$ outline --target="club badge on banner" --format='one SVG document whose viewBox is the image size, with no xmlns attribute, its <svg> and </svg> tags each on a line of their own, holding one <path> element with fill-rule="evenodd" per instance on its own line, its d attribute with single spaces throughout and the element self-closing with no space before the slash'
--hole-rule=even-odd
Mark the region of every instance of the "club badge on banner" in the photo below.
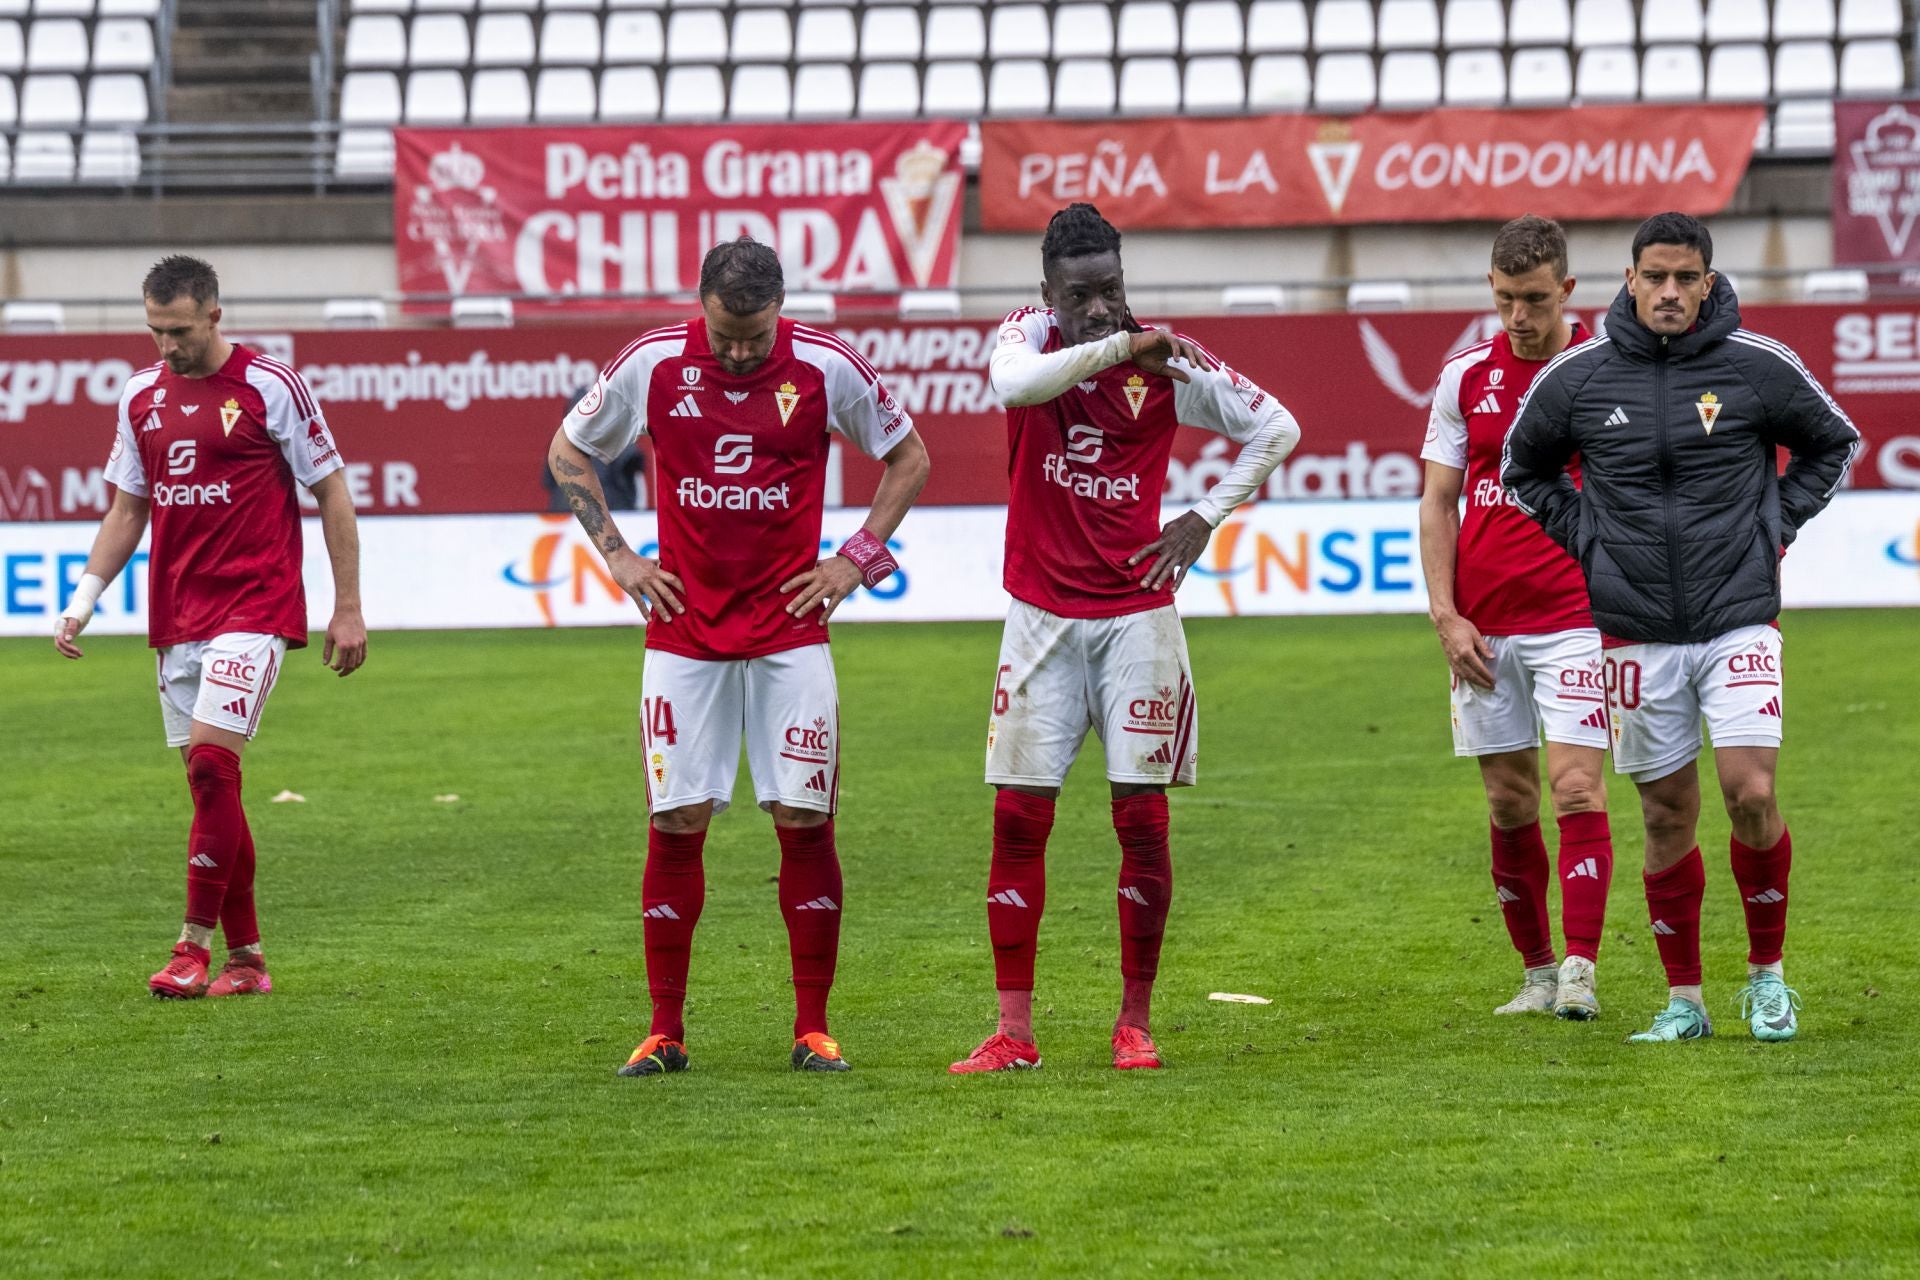
<svg viewBox="0 0 1920 1280">
<path fill-rule="evenodd" d="M 1517 208 L 1567 220 L 1637 218 L 1658 207 L 1706 215 L 1724 209 L 1748 166 L 1764 107 L 1715 105 L 1687 109 L 1587 106 L 1573 111 L 1444 110 L 1337 117 L 1290 114 L 1250 118 L 1100 121 L 1014 120 L 983 123 L 980 183 L 983 225 L 990 230 L 1037 230 L 1066 201 L 1092 200 L 1118 225 L 1128 228 L 1195 228 L 1508 219 Z"/>
<path fill-rule="evenodd" d="M 400 288 L 407 294 L 527 294 L 579 301 L 605 295 L 692 292 L 707 249 L 744 234 L 774 246 L 782 258 L 788 291 L 886 292 L 953 285 L 963 180 L 958 153 L 967 129 L 963 122 L 931 120 L 898 123 L 396 130 L 395 238 Z"/>
<path fill-rule="evenodd" d="M 1920 219 L 1920 102 L 1860 102 L 1836 101 L 1831 219 L 1834 262 L 1839 265 L 1920 267 L 1920 237 L 1914 234 Z"/>
</svg>

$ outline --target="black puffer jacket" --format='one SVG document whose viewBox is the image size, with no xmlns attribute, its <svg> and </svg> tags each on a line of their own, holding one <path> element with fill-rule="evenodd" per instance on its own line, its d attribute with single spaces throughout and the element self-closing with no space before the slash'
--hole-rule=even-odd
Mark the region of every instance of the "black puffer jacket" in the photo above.
<svg viewBox="0 0 1920 1280">
<path fill-rule="evenodd" d="M 1501 480 L 1520 506 L 1575 556 L 1585 570 L 1595 624 L 1604 634 L 1628 640 L 1687 644 L 1775 618 L 1780 610 L 1779 554 L 1837 490 L 1860 444 L 1858 431 L 1788 347 L 1741 328 L 1736 297 L 1723 276 L 1715 283 L 1692 332 L 1666 339 L 1643 327 L 1624 286 L 1608 311 L 1605 336 L 1563 351 L 1535 379 L 1506 438 Z M 1576 490 L 1564 469 L 1575 453 L 1581 457 L 1582 487 Z M 1778 473 L 1776 445 L 1790 450 L 1789 466 Z"/>
</svg>

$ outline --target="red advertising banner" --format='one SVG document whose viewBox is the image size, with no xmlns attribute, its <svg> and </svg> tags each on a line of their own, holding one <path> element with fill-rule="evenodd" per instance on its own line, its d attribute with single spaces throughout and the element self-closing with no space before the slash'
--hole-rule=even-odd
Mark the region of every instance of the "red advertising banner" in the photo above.
<svg viewBox="0 0 1920 1280">
<path fill-rule="evenodd" d="M 774 246 L 782 257 L 789 291 L 886 292 L 953 285 L 963 181 L 958 154 L 968 126 L 953 120 L 898 123 L 396 130 L 395 225 L 399 283 L 406 294 L 537 295 L 578 300 L 602 295 L 692 293 L 706 249 L 744 234 Z"/>
<path fill-rule="evenodd" d="M 566 404 L 634 334 L 632 325 L 525 326 L 510 330 L 426 330 L 235 335 L 297 367 L 316 393 L 338 438 L 357 505 L 368 514 L 525 512 L 547 510 L 544 453 Z M 1494 331 L 1492 315 L 1460 313 L 1193 317 L 1173 322 L 1287 403 L 1303 425 L 1303 442 L 1271 480 L 1265 495 L 1272 499 L 1407 497 L 1420 492 L 1419 454 L 1433 384 L 1447 354 Z M 0 520 L 93 519 L 106 510 L 109 492 L 102 477 L 119 391 L 132 371 L 153 362 L 153 346 L 143 335 L 10 337 L 0 351 Z M 1006 497 L 1006 426 L 986 380 L 997 326 L 991 322 L 907 323 L 891 320 L 839 324 L 839 334 L 877 366 L 928 442 L 934 466 L 923 503 L 998 504 Z M 1920 488 L 1920 312 L 1895 304 L 1755 306 L 1744 312 L 1751 327 L 1793 346 L 1858 425 L 1868 443 L 1851 477 L 1855 487 Z M 1234 455 L 1231 442 L 1202 431 L 1178 435 L 1165 495 L 1173 503 L 1195 500 L 1224 475 Z M 878 480 L 880 465 L 836 449 L 828 501 L 864 505 Z"/>
<path fill-rule="evenodd" d="M 1128 228 L 1201 228 L 1508 219 L 1526 211 L 1567 220 L 1637 219 L 1665 209 L 1706 215 L 1725 208 L 1747 167 L 1765 108 L 1758 106 L 1592 107 L 1556 111 L 1448 110 L 1335 117 L 1290 114 L 1251 118 L 1123 120 L 1076 123 L 1054 120 L 984 121 L 980 185 L 983 226 L 989 230 L 1040 230 L 1055 210 L 1075 200 L 1093 200 L 1115 224 Z"/>
<path fill-rule="evenodd" d="M 1920 237 L 1913 234 L 1920 215 L 1920 102 L 1864 102 L 1843 100 L 1835 103 L 1836 134 L 1832 172 L 1832 215 L 1833 259 L 1836 265 L 1920 264 Z"/>
</svg>

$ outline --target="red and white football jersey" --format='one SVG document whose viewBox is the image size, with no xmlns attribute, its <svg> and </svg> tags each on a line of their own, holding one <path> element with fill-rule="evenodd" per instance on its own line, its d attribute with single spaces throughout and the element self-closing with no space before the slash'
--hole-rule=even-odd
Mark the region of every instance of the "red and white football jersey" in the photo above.
<svg viewBox="0 0 1920 1280">
<path fill-rule="evenodd" d="M 1010 486 L 1004 574 L 1004 588 L 1017 599 L 1066 618 L 1106 618 L 1164 607 L 1174 599 L 1171 583 L 1149 593 L 1139 585 L 1151 562 L 1129 565 L 1126 560 L 1160 536 L 1162 498 L 1174 432 L 1183 423 L 1245 443 L 1266 426 L 1275 409 L 1270 395 L 1217 360 L 1215 370 L 1188 370 L 1190 382 L 1145 373 L 1129 361 L 1111 365 L 1043 404 L 1008 408 Z M 1021 344 L 1041 354 L 1061 350 L 1064 345 L 1052 309 L 1017 308 L 1003 320 L 998 341 L 1003 347 Z"/>
<path fill-rule="evenodd" d="M 769 357 L 745 378 L 726 374 L 710 351 L 704 318 L 647 333 L 625 348 L 563 420 L 565 433 L 580 449 L 609 462 L 645 432 L 653 441 L 661 566 L 682 581 L 685 615 L 656 612 L 646 631 L 646 647 L 700 660 L 746 659 L 825 641 L 817 615 L 796 618 L 784 612 L 793 595 L 780 593 L 780 584 L 807 571 L 818 561 L 830 432 L 839 432 L 869 457 L 881 458 L 912 431 L 912 423 L 867 361 L 835 335 L 782 319 Z"/>
<path fill-rule="evenodd" d="M 104 475 L 109 484 L 152 503 L 149 578 L 149 638 L 153 648 L 207 641 L 227 632 L 279 635 L 293 648 L 305 646 L 308 632 L 302 572 L 303 545 L 295 482 L 309 487 L 344 465 L 312 391 L 293 369 L 237 344 L 220 370 L 202 379 L 173 374 L 163 362 L 132 375 L 119 401 L 117 431 Z"/>
<path fill-rule="evenodd" d="M 1546 361 L 1525 360 L 1514 354 L 1508 335 L 1503 332 L 1450 356 L 1438 380 L 1421 458 L 1465 471 L 1466 508 L 1459 535 L 1454 586 L 1456 609 L 1484 634 L 1500 636 L 1542 634 L 1593 625 L 1583 573 L 1577 563 L 1513 502 L 1498 480 L 1504 440 L 1518 406 Z M 1584 341 L 1591 335 L 1575 324 L 1570 345 Z M 1577 486 L 1580 478 L 1577 458 L 1568 468 Z"/>
</svg>

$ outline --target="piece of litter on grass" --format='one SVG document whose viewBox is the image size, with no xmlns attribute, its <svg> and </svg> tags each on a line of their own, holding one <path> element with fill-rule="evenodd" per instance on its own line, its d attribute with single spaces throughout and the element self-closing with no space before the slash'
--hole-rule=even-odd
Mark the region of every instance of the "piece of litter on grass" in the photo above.
<svg viewBox="0 0 1920 1280">
<path fill-rule="evenodd" d="M 1208 1000 L 1223 1002 L 1262 1005 L 1270 1005 L 1272 1001 L 1266 998 L 1249 994 L 1222 992 L 1214 992 L 1209 994 Z"/>
<path fill-rule="evenodd" d="M 433 796 L 434 801 L 440 803 L 451 803 L 458 802 L 460 798 L 459 794 L 447 793 Z"/>
<path fill-rule="evenodd" d="M 292 791 L 284 789 L 270 799 L 272 803 L 306 803 L 306 798 L 302 795 Z"/>
</svg>

